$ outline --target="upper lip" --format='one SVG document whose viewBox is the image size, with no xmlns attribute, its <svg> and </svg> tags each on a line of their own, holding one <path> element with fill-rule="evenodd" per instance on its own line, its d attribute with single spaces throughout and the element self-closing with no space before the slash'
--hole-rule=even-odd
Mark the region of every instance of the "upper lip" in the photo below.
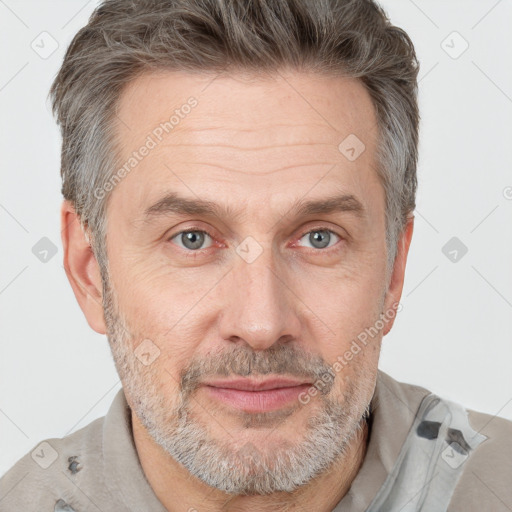
<svg viewBox="0 0 512 512">
<path fill-rule="evenodd" d="M 242 378 L 236 379 L 214 380 L 204 382 L 203 384 L 208 386 L 246 391 L 260 391 L 288 387 L 293 387 L 306 384 L 311 384 L 308 381 L 289 378 L 270 378 L 263 380 L 261 380 Z"/>
</svg>

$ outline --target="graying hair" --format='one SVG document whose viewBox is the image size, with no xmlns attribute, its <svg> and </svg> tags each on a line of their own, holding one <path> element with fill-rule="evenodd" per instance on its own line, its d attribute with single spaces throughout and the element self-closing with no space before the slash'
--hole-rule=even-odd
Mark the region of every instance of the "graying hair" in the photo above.
<svg viewBox="0 0 512 512">
<path fill-rule="evenodd" d="M 106 211 L 110 193 L 99 199 L 93 191 L 104 186 L 118 166 L 115 148 L 116 112 L 120 95 L 126 84 L 145 72 L 156 70 L 176 70 L 192 72 L 224 72 L 251 71 L 257 73 L 270 73 L 285 69 L 357 78 L 364 84 L 371 97 L 377 115 L 379 135 L 377 155 L 378 173 L 386 195 L 386 232 L 387 266 L 389 271 L 395 259 L 399 236 L 415 207 L 418 134 L 417 76 L 419 67 L 412 42 L 403 30 L 391 24 L 382 8 L 371 0 L 105 0 L 92 14 L 87 25 L 76 34 L 67 51 L 62 65 L 50 91 L 53 108 L 62 132 L 61 174 L 63 196 L 72 203 L 93 249 L 103 275 L 109 274 L 106 247 Z"/>
</svg>

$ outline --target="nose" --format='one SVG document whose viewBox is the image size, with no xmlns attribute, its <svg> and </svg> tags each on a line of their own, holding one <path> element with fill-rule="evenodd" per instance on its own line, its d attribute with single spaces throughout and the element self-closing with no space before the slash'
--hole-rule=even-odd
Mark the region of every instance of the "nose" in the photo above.
<svg viewBox="0 0 512 512">
<path fill-rule="evenodd" d="M 235 262 L 234 268 L 223 282 L 222 298 L 223 307 L 220 314 L 219 327 L 222 339 L 234 342 L 245 342 L 255 350 L 265 350 L 277 342 L 283 342 L 298 339 L 300 332 L 300 321 L 297 308 L 300 302 L 293 292 L 287 278 L 289 273 L 281 267 L 276 267 L 267 248 L 255 261 L 248 263 L 241 258 Z"/>
</svg>

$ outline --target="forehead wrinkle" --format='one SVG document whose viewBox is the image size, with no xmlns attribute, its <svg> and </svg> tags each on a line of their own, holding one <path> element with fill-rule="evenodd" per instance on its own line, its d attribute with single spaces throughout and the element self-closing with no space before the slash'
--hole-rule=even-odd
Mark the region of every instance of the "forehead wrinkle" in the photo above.
<svg viewBox="0 0 512 512">
<path fill-rule="evenodd" d="M 219 126 L 196 126 L 200 120 L 194 119 L 194 123 L 190 125 L 185 121 L 174 128 L 172 132 L 167 134 L 158 142 L 158 146 L 164 147 L 202 147 L 207 148 L 211 147 L 254 150 L 254 151 L 284 147 L 295 147 L 328 146 L 337 147 L 344 136 L 346 129 L 340 130 L 334 130 L 328 127 L 314 124 L 308 125 L 281 124 L 273 121 L 262 126 L 246 128 L 239 119 L 235 127 Z M 150 133 L 152 124 L 148 123 L 148 128 L 137 130 L 141 133 L 134 134 L 138 139 L 143 140 L 144 136 Z"/>
<path fill-rule="evenodd" d="M 296 169 L 304 167 L 316 167 L 322 165 L 332 167 L 338 164 L 331 162 L 315 162 L 300 164 L 296 164 L 280 167 L 276 169 L 266 172 L 235 169 L 221 165 L 217 165 L 210 162 L 186 162 L 187 164 L 192 166 L 195 165 L 203 167 L 210 167 L 233 173 L 246 175 L 257 176 L 265 176 L 269 175 L 290 169 Z"/>
<path fill-rule="evenodd" d="M 171 142 L 168 144 L 163 145 L 165 146 L 188 147 L 192 147 L 196 148 L 200 147 L 227 148 L 238 150 L 251 150 L 255 151 L 268 149 L 283 148 L 293 147 L 310 146 L 323 146 L 336 147 L 336 145 L 332 143 L 324 142 L 291 143 L 285 144 L 277 144 L 262 146 L 244 146 L 229 144 L 223 144 L 215 143 L 211 144 L 205 143 L 177 143 Z"/>
<path fill-rule="evenodd" d="M 333 132 L 332 128 L 322 123 L 299 124 L 295 123 L 281 123 L 274 119 L 273 119 L 265 125 L 260 125 L 256 129 L 251 123 L 251 127 L 240 127 L 239 122 L 234 128 L 227 127 L 225 123 L 220 125 L 215 125 L 211 124 L 205 127 L 192 126 L 185 124 L 176 126 L 175 131 L 178 132 L 199 132 L 197 133 L 215 131 L 232 132 L 236 133 L 240 132 L 245 133 L 261 132 L 262 130 L 269 131 L 275 128 L 286 128 L 293 131 L 298 132 L 304 129 L 307 131 L 313 128 L 317 131 Z M 204 116 L 205 121 L 211 121 L 211 115 Z M 231 117 L 227 117 L 226 121 L 232 121 Z M 195 119 L 200 121 L 201 119 L 196 117 Z"/>
</svg>

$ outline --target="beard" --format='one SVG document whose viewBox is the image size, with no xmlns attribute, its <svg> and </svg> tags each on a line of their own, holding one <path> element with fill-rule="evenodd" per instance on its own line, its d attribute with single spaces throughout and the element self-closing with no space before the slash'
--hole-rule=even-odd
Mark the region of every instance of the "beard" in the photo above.
<svg viewBox="0 0 512 512">
<path fill-rule="evenodd" d="M 363 431 L 370 413 L 370 402 L 375 386 L 376 371 L 365 369 L 363 356 L 359 365 L 352 361 L 353 377 L 344 379 L 345 386 L 341 398 L 334 397 L 336 377 L 327 382 L 321 377 L 334 372 L 321 357 L 309 354 L 290 344 L 276 344 L 264 351 L 254 351 L 248 346 L 236 345 L 229 350 L 192 359 L 180 374 L 177 393 L 173 396 L 164 391 L 164 365 L 153 364 L 146 366 L 134 355 L 134 341 L 143 339 L 134 335 L 118 308 L 115 293 L 108 279 L 103 278 L 103 305 L 108 338 L 116 368 L 133 411 L 154 442 L 198 479 L 209 486 L 232 495 L 266 495 L 278 492 L 293 492 L 330 468 L 346 454 L 357 434 Z M 298 402 L 293 408 L 261 413 L 233 412 L 242 421 L 245 435 L 248 429 L 273 428 L 262 442 L 242 440 L 226 433 L 225 440 L 212 435 L 210 424 L 220 422 L 211 414 L 211 422 L 202 422 L 193 414 L 194 392 L 207 377 L 226 376 L 255 376 L 269 374 L 310 378 L 313 383 L 322 380 L 323 387 L 317 393 L 318 401 L 305 406 Z M 301 407 L 313 407 L 300 438 L 292 442 L 279 435 L 279 441 L 272 441 L 272 436 Z"/>
</svg>

